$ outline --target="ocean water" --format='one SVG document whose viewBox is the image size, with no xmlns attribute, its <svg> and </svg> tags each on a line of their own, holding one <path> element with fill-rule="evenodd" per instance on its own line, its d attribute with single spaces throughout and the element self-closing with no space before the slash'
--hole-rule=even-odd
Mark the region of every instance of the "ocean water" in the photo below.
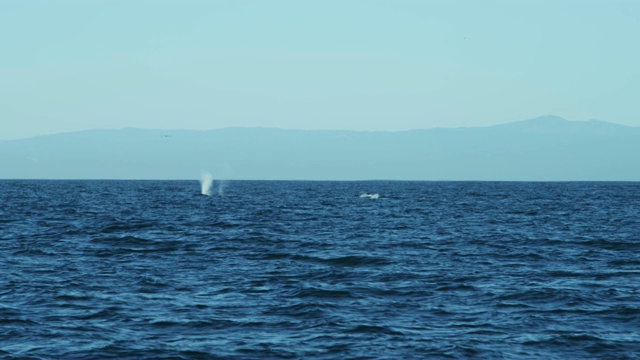
<svg viewBox="0 0 640 360">
<path fill-rule="evenodd" d="M 213 185 L 210 196 L 203 196 L 198 181 L 0 181 L 0 359 L 246 358 L 325 359 L 473 358 L 490 359 L 640 359 L 640 183 L 378 182 L 311 182 L 235 181 Z"/>
</svg>

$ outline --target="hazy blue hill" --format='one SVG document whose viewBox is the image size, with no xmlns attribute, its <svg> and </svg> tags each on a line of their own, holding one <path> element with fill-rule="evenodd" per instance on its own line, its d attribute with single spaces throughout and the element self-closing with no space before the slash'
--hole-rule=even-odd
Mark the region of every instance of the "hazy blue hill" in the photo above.
<svg viewBox="0 0 640 360">
<path fill-rule="evenodd" d="M 400 179 L 457 180 L 640 180 L 640 128 L 623 126 L 600 121 L 568 121 L 552 115 L 534 119 L 481 128 L 429 129 L 396 132 L 309 131 L 266 128 L 229 128 L 207 131 L 127 129 L 115 130 L 94 130 L 0 142 L 0 178 L 89 178 L 112 179 L 193 179 L 199 177 L 201 170 L 211 171 L 216 178 L 253 179 Z"/>
</svg>

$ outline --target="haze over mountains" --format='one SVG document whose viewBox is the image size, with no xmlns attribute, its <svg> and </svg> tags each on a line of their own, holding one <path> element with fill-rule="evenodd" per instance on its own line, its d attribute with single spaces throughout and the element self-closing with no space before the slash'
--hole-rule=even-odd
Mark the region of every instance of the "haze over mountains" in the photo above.
<svg viewBox="0 0 640 360">
<path fill-rule="evenodd" d="M 128 129 L 114 130 L 92 130 L 0 142 L 0 179 L 197 179 L 202 171 L 210 171 L 216 179 L 280 179 L 347 180 L 385 179 L 398 180 L 550 180 L 607 180 L 640 181 L 640 128 L 624 126 L 600 121 L 568 121 L 552 115 L 534 119 L 487 127 L 413 130 L 398 132 L 311 131 L 266 128 L 230 128 L 206 131 Z"/>
</svg>

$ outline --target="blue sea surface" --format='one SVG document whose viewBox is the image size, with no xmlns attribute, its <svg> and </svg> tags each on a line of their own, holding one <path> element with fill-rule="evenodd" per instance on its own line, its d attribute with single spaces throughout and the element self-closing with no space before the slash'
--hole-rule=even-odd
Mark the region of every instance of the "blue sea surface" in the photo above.
<svg viewBox="0 0 640 360">
<path fill-rule="evenodd" d="M 640 359 L 640 183 L 388 182 L 238 181 L 214 182 L 212 196 L 203 196 L 197 181 L 46 181 L 0 180 L 0 359 L 212 359 L 221 358 L 350 359 L 448 358 L 517 359 Z"/>
</svg>

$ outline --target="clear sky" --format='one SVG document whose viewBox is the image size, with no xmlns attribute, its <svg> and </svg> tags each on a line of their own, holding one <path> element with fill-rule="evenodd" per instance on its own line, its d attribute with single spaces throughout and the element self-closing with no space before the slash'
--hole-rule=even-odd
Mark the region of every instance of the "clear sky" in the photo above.
<svg viewBox="0 0 640 360">
<path fill-rule="evenodd" d="M 133 127 L 175 129 L 210 129 L 233 126 L 256 126 L 309 129 L 394 130 L 439 127 L 482 126 L 553 114 L 572 120 L 597 119 L 640 127 L 640 1 L 538 0 L 533 1 L 429 0 L 174 0 L 0 0 L 0 140 L 84 129 Z"/>
</svg>

